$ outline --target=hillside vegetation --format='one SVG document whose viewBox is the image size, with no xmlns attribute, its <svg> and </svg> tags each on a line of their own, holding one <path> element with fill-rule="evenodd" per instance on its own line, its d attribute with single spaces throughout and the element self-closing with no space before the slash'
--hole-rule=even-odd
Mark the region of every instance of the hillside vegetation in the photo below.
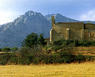
<svg viewBox="0 0 95 77">
<path fill-rule="evenodd" d="M 23 65 L 36 64 L 48 64 L 67 63 L 77 62 L 79 63 L 87 61 L 95 61 L 95 52 L 92 51 L 90 47 L 90 49 L 87 47 L 91 46 L 95 46 L 95 42 L 93 41 L 85 41 L 69 40 L 59 40 L 52 43 L 50 43 L 46 40 L 44 38 L 42 34 L 38 35 L 36 33 L 32 33 L 30 34 L 24 39 L 22 43 L 22 47 L 20 48 L 15 48 L 17 47 L 11 48 L 7 48 L 9 47 L 3 48 L 1 48 L 0 59 L 0 63 L 1 65 L 12 64 L 19 64 Z M 84 50 L 86 49 L 81 47 L 83 47 L 83 46 L 88 48 L 88 50 Z M 81 48 L 79 48 L 80 46 Z"/>
</svg>

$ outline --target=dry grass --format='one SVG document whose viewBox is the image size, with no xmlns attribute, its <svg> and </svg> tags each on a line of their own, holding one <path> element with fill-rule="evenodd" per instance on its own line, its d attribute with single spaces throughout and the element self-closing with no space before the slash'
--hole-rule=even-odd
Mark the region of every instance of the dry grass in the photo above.
<svg viewBox="0 0 95 77">
<path fill-rule="evenodd" d="M 26 66 L 20 65 L 12 65 L 0 66 L 0 77 L 95 77 L 95 62 L 91 63 L 85 63 L 77 64 L 79 63 L 68 64 L 64 64 L 50 65 L 30 65 L 28 66 L 24 65 Z"/>
</svg>

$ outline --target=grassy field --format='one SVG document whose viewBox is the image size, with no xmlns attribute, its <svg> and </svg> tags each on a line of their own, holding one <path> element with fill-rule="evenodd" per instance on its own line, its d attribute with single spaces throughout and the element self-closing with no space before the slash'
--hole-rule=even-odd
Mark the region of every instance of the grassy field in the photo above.
<svg viewBox="0 0 95 77">
<path fill-rule="evenodd" d="M 77 64 L 79 63 L 68 64 L 64 64 L 50 65 L 28 65 L 30 66 L 26 65 L 10 65 L 0 66 L 0 77 L 95 77 L 95 62 L 91 62 L 89 63 L 85 63 Z"/>
</svg>

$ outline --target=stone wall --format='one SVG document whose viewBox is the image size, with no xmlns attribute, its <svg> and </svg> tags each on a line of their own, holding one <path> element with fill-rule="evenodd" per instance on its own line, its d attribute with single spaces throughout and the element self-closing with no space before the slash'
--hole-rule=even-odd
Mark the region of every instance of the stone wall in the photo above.
<svg viewBox="0 0 95 77">
<path fill-rule="evenodd" d="M 79 23 L 78 22 L 74 23 L 56 23 L 54 27 L 55 32 L 54 33 L 54 40 L 58 40 L 64 38 L 62 39 L 69 40 L 79 40 L 77 39 L 81 40 L 81 29 L 82 29 L 84 24 L 83 23 Z M 69 36 L 67 30 L 67 29 L 69 29 Z M 58 38 L 57 39 L 57 37 L 58 37 Z M 68 39 L 68 37 L 69 37 L 69 38 Z"/>
</svg>

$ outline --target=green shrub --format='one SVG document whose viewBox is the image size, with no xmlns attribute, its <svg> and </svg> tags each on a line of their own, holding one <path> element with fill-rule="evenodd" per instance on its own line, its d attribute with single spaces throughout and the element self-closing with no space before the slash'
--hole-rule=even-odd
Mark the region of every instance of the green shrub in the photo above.
<svg viewBox="0 0 95 77">
<path fill-rule="evenodd" d="M 1 47 L 0 49 L 0 53 L 2 51 Z"/>
<path fill-rule="evenodd" d="M 24 57 L 22 58 L 18 58 L 19 60 L 18 59 L 19 63 L 18 61 L 19 64 L 27 65 L 31 64 L 31 63 L 28 57 Z"/>
<path fill-rule="evenodd" d="M 80 62 L 78 63 L 85 61 L 86 61 L 86 57 L 82 55 L 77 55 L 75 59 L 76 59 L 76 61 Z"/>
<path fill-rule="evenodd" d="M 11 56 L 9 60 L 8 59 L 8 64 L 18 64 L 18 57 L 14 56 Z"/>
<path fill-rule="evenodd" d="M 27 47 L 23 47 L 19 49 L 16 53 L 17 54 L 21 56 L 21 57 L 25 57 L 29 55 L 31 52 L 30 53 L 31 49 L 32 48 Z"/>
<path fill-rule="evenodd" d="M 12 48 L 11 47 L 11 51 L 17 51 L 19 49 L 16 47 Z"/>
<path fill-rule="evenodd" d="M 21 63 L 19 64 L 23 63 L 21 64 L 25 64 L 26 61 L 26 65 L 28 62 L 28 64 L 32 63 L 37 64 L 38 60 L 40 60 L 40 57 L 39 57 L 42 53 L 40 49 L 37 47 L 35 48 L 23 47 L 20 49 L 18 49 L 20 50 L 16 52 L 16 56 L 17 54 L 19 58 L 20 56 L 20 61 Z M 40 63 L 40 62 L 39 61 L 39 63 Z"/>
<path fill-rule="evenodd" d="M 62 46 L 54 46 L 51 48 L 55 51 L 56 51 L 62 48 Z"/>
<path fill-rule="evenodd" d="M 66 63 L 69 63 L 74 61 L 74 57 L 75 57 L 71 52 L 67 51 L 62 51 L 64 52 L 60 52 L 61 61 L 59 62 L 64 63 L 62 62 Z"/>
<path fill-rule="evenodd" d="M 11 56 L 10 54 L 0 54 L 0 64 L 3 65 L 7 64 L 9 59 Z"/>
<path fill-rule="evenodd" d="M 53 54 L 51 55 L 50 53 L 49 55 L 45 55 L 42 60 L 43 60 L 43 63 L 48 64 L 56 63 L 53 61 L 57 59 L 56 58 Z"/>
<path fill-rule="evenodd" d="M 55 46 L 55 49 L 58 45 L 58 48 L 67 47 L 67 46 L 71 47 L 76 46 L 95 46 L 95 41 L 82 40 L 56 40 L 58 41 L 54 41 L 53 45 Z"/>
<path fill-rule="evenodd" d="M 45 51 L 43 53 L 42 49 L 41 51 L 38 45 L 37 47 L 33 48 L 25 47 L 20 48 L 18 51 L 10 53 L 1 53 L 0 56 L 0 64 L 4 65 L 7 64 L 19 64 L 28 65 L 32 63 L 35 64 L 39 64 L 43 63 L 47 64 L 62 63 L 67 63 L 76 62 L 74 61 L 81 63 L 79 62 L 87 61 L 91 61 L 95 60 L 95 57 L 89 56 L 78 55 L 74 55 L 74 52 L 72 52 L 73 48 L 72 50 L 73 47 L 64 47 L 64 49 L 63 49 L 58 52 L 54 52 L 48 53 Z M 71 42 L 69 41 L 68 41 L 67 45 Z"/>
<path fill-rule="evenodd" d="M 51 59 L 52 63 L 60 63 L 60 59 L 61 59 L 60 55 L 57 53 L 53 53 L 55 54 L 51 54 Z"/>
<path fill-rule="evenodd" d="M 86 61 L 95 61 L 95 56 L 85 56 Z"/>
<path fill-rule="evenodd" d="M 41 58 L 40 57 L 37 57 L 33 58 L 33 59 L 32 63 L 35 64 L 40 64 L 41 62 Z"/>
<path fill-rule="evenodd" d="M 12 50 L 8 47 L 4 47 L 6 48 L 2 48 L 3 53 L 4 52 L 8 52 Z"/>
</svg>

